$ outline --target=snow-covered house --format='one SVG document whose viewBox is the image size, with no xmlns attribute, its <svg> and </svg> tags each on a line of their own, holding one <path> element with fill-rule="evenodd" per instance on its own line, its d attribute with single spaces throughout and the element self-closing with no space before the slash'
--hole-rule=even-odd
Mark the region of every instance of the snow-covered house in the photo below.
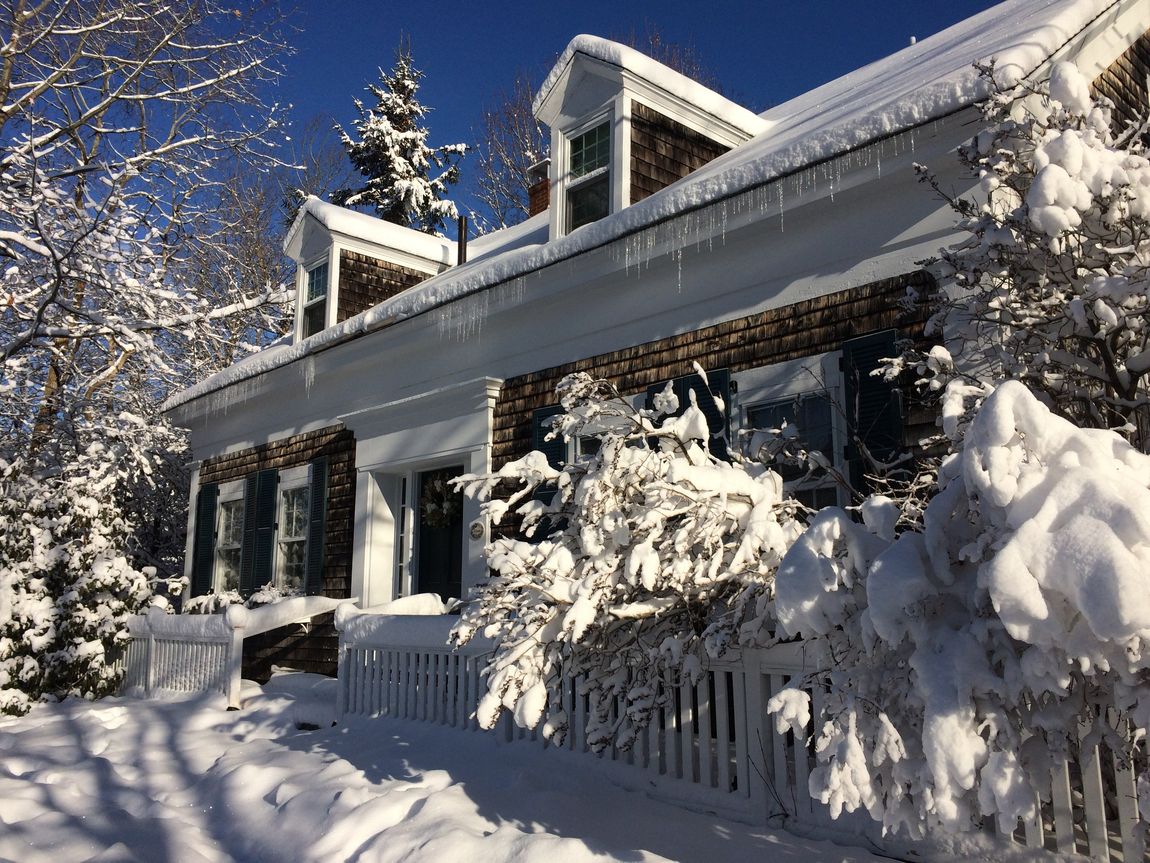
<svg viewBox="0 0 1150 863">
<path fill-rule="evenodd" d="M 912 163 L 927 163 L 948 187 L 969 188 L 952 151 L 980 128 L 976 102 L 986 94 L 972 63 L 996 58 L 999 75 L 1040 77 L 1054 60 L 1074 59 L 1127 118 L 1145 110 L 1150 56 L 1150 5 L 1141 0 L 1012 0 L 758 116 L 631 49 L 586 35 L 573 39 L 535 98 L 536 115 L 551 128 L 552 153 L 541 210 L 521 225 L 473 240 L 460 264 L 456 244 L 310 199 L 291 229 L 285 250 L 298 264 L 296 326 L 290 337 L 171 399 L 168 416 L 190 430 L 196 463 L 186 565 L 194 593 L 275 582 L 370 606 L 418 591 L 460 596 L 486 574 L 481 552 L 490 532 L 476 504 L 449 491 L 446 480 L 463 472 L 485 472 L 536 447 L 556 461 L 576 456 L 581 442 L 543 441 L 558 379 L 577 369 L 604 376 L 638 399 L 669 381 L 686 381 L 696 360 L 711 371 L 710 384 L 726 407 L 709 418 L 732 431 L 796 421 L 808 441 L 844 472 L 860 472 L 858 440 L 878 457 L 914 442 L 926 418 L 870 372 L 899 338 L 920 335 L 922 316 L 903 301 L 936 281 L 921 262 L 955 237 L 951 212 L 917 181 Z M 332 667 L 332 641 L 279 632 L 261 644 L 263 656 L 315 671 Z M 833 502 L 840 493 L 832 482 L 812 482 L 794 490 L 814 505 Z"/>
</svg>

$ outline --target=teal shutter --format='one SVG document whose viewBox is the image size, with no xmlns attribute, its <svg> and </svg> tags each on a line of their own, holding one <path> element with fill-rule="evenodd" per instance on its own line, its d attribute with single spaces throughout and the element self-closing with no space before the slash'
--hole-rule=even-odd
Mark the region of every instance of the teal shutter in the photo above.
<svg viewBox="0 0 1150 863">
<path fill-rule="evenodd" d="M 327 496 L 328 457 L 322 456 L 311 462 L 310 473 L 309 514 L 305 588 L 305 592 L 310 595 L 321 595 L 323 588 L 325 519 Z"/>
<path fill-rule="evenodd" d="M 217 506 L 219 490 L 218 484 L 208 483 L 200 487 L 196 502 L 196 513 L 193 543 L 193 559 L 191 573 L 191 595 L 196 596 L 208 593 L 212 588 L 214 569 L 214 556 Z"/>
<path fill-rule="evenodd" d="M 241 595 L 247 596 L 273 578 L 275 527 L 276 527 L 278 471 L 270 469 L 247 475 L 245 482 L 244 534 L 241 555 L 240 588 Z"/>
<path fill-rule="evenodd" d="M 847 449 L 851 481 L 856 489 L 864 490 L 866 486 L 865 476 L 872 468 L 863 454 L 860 442 L 877 462 L 889 462 L 902 447 L 902 413 L 897 386 L 871 373 L 881 366 L 880 360 L 896 355 L 896 331 L 888 330 L 847 341 L 843 345 L 843 362 L 846 408 L 850 439 Z"/>
<path fill-rule="evenodd" d="M 711 439 L 706 442 L 709 450 L 720 459 L 729 460 L 727 441 L 729 436 L 730 374 L 728 369 L 719 369 L 707 372 L 708 387 L 697 372 L 673 379 L 672 386 L 679 403 L 678 411 L 668 416 L 680 416 L 690 403 L 690 391 L 694 390 L 698 407 L 706 417 Z M 648 387 L 645 407 L 653 409 L 654 399 L 666 386 L 666 381 Z"/>
</svg>

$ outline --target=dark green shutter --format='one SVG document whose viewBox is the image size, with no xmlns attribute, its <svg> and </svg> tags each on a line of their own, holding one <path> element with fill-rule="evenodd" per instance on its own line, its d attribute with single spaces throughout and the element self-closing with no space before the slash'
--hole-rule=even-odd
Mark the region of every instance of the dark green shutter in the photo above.
<svg viewBox="0 0 1150 863">
<path fill-rule="evenodd" d="M 219 490 L 218 484 L 208 483 L 201 486 L 197 495 L 193 547 L 193 558 L 191 574 L 191 595 L 196 596 L 208 593 L 212 588 L 214 569 L 214 556 L 217 506 Z"/>
<path fill-rule="evenodd" d="M 546 437 L 552 430 L 550 420 L 564 412 L 561 406 L 556 405 L 535 410 L 533 416 L 533 449 L 540 451 L 547 457 L 548 464 L 557 469 L 565 463 L 567 451 L 566 442 L 562 435 L 557 434 L 553 439 L 547 441 Z"/>
<path fill-rule="evenodd" d="M 540 451 L 546 456 L 549 466 L 560 470 L 567 460 L 567 444 L 565 438 L 558 433 L 551 441 L 546 439 L 552 428 L 550 420 L 564 412 L 561 406 L 555 405 L 535 410 L 533 414 L 533 449 Z M 535 498 L 549 504 L 554 497 L 556 490 L 555 483 L 548 483 L 536 489 Z"/>
<path fill-rule="evenodd" d="M 277 497 L 278 471 L 270 469 L 247 475 L 245 482 L 244 534 L 241 555 L 240 594 L 246 597 L 273 578 Z"/>
<path fill-rule="evenodd" d="M 850 438 L 847 450 L 852 485 L 861 490 L 866 488 L 865 474 L 873 471 L 873 466 L 866 461 L 859 444 L 863 445 L 877 462 L 889 462 L 902 447 L 902 414 L 897 386 L 871 373 L 881 366 L 880 359 L 896 356 L 896 331 L 888 330 L 847 341 L 843 345 L 843 363 L 846 409 Z"/>
<path fill-rule="evenodd" d="M 310 473 L 309 511 L 305 591 L 308 595 L 318 595 L 322 593 L 324 556 L 325 519 L 327 497 L 328 457 L 322 456 L 311 462 Z"/>
<path fill-rule="evenodd" d="M 703 377 L 696 372 L 672 380 L 673 390 L 679 402 L 678 411 L 668 416 L 680 416 L 690 403 L 690 391 L 694 390 L 698 407 L 707 419 L 711 440 L 706 442 L 710 451 L 719 458 L 729 459 L 727 440 L 729 436 L 730 374 L 728 369 L 719 369 L 706 372 L 708 385 L 704 385 Z M 662 392 L 666 385 L 665 381 L 647 388 L 646 408 L 652 410 L 655 396 Z"/>
</svg>

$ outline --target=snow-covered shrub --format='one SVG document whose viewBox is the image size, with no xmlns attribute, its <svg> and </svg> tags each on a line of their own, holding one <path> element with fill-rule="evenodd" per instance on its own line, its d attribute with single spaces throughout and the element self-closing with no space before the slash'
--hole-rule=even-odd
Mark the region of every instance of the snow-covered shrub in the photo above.
<svg viewBox="0 0 1150 863">
<path fill-rule="evenodd" d="M 277 603 L 303 594 L 300 589 L 282 588 L 269 581 L 245 599 L 236 589 L 209 593 L 189 598 L 183 605 L 183 613 L 198 614 L 218 614 L 233 605 L 241 605 L 247 608 L 256 608 Z"/>
<path fill-rule="evenodd" d="M 811 791 L 835 813 L 862 807 L 891 830 L 903 825 L 915 836 L 936 825 L 949 830 L 971 829 L 980 812 L 1011 832 L 1018 817 L 1031 814 L 1036 796 L 1027 776 L 1047 774 L 1047 752 L 1073 752 L 1079 722 L 1112 704 L 1143 734 L 1150 723 L 1150 460 L 1112 431 L 1079 428 L 1052 413 L 1019 382 L 1007 381 L 986 398 L 962 441 L 940 467 L 940 490 L 926 508 L 922 529 L 894 537 L 892 502 L 873 498 L 863 506 L 861 525 L 839 509 L 823 510 L 786 555 L 775 578 L 776 608 L 781 629 L 824 649 L 825 670 L 815 677 L 829 688 L 828 711 L 816 724 L 819 766 L 810 774 Z M 781 727 L 803 728 L 809 703 L 797 687 L 779 694 L 770 705 Z M 1128 739 L 1095 722 L 1116 752 L 1129 746 Z"/>
<path fill-rule="evenodd" d="M 565 378 L 557 388 L 565 414 L 557 418 L 552 432 L 573 440 L 594 434 L 600 441 L 597 451 L 557 470 L 535 451 L 487 476 L 463 476 L 459 481 L 468 494 L 486 498 L 485 511 L 497 525 L 510 510 L 522 514 L 525 537 L 495 539 L 485 551 L 493 576 L 474 593 L 452 635 L 461 644 L 480 633 L 495 639 L 497 647 L 488 668 L 487 691 L 479 706 L 479 722 L 491 728 L 505 708 L 522 727 L 536 727 L 549 707 L 544 734 L 562 740 L 571 718 L 561 711 L 563 686 L 581 674 L 590 702 L 588 741 L 596 750 L 612 742 L 628 747 L 662 701 L 665 685 L 699 674 L 706 650 L 717 653 L 741 640 L 762 638 L 769 605 L 767 589 L 780 558 L 802 527 L 794 519 L 795 504 L 784 501 L 780 477 L 759 465 L 717 459 L 701 444 L 711 436 L 695 395 L 680 416 L 660 422 L 656 418 L 679 408 L 670 387 L 657 399 L 654 410 L 635 410 L 609 383 L 579 373 Z M 517 487 L 507 500 L 490 498 L 500 482 Z M 551 503 L 543 503 L 536 492 L 550 484 L 555 490 Z"/>
<path fill-rule="evenodd" d="M 952 206 L 969 238 L 940 254 L 944 272 L 954 277 L 933 300 L 939 305 L 928 329 L 945 339 L 945 347 L 906 355 L 893 369 L 916 365 L 922 380 L 941 394 L 949 381 L 962 379 L 968 390 L 950 390 L 948 414 L 952 423 L 964 416 L 960 408 L 978 402 L 988 387 L 1004 379 L 1021 379 L 1057 412 L 1081 426 L 1118 429 L 1145 450 L 1150 446 L 1150 341 L 1150 163 L 1136 129 L 1114 136 L 1109 101 L 1091 99 L 1088 80 L 1070 63 L 1058 63 L 1046 84 L 1008 91 L 998 90 L 983 108 L 989 126 L 958 152 L 963 164 L 979 181 L 973 197 L 953 197 L 920 166 L 920 173 Z M 993 83 L 993 69 L 983 71 Z"/>
</svg>

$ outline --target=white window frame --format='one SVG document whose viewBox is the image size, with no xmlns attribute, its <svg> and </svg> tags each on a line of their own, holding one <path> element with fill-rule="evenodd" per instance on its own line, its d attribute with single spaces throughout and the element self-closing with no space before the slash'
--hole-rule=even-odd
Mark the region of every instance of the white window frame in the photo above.
<svg viewBox="0 0 1150 863">
<path fill-rule="evenodd" d="M 213 561 L 212 566 L 212 592 L 218 594 L 226 591 L 225 576 L 220 550 L 240 550 L 242 563 L 243 531 L 243 521 L 247 517 L 245 495 L 245 481 L 240 479 L 219 484 L 216 510 L 215 539 L 212 550 Z M 223 517 L 226 504 L 233 504 L 237 501 L 241 503 L 240 512 L 240 540 L 238 545 L 223 546 Z M 235 589 L 239 588 L 239 564 L 237 564 Z"/>
<path fill-rule="evenodd" d="M 843 402 L 845 391 L 841 367 L 842 351 L 833 351 L 749 370 L 732 376 L 737 385 L 737 405 L 733 406 L 731 416 L 738 421 L 739 431 L 750 431 L 749 413 L 757 408 L 814 395 L 829 397 L 831 413 L 831 465 L 845 476 L 848 468 L 843 452 L 848 438 Z M 845 491 L 832 475 L 826 473 L 803 481 L 788 481 L 784 485 L 790 493 L 834 486 L 837 490 L 838 505 L 847 503 Z"/>
<path fill-rule="evenodd" d="M 608 208 L 604 218 L 617 210 L 617 192 L 616 187 L 621 169 L 617 162 L 618 153 L 617 138 L 623 132 L 615 127 L 615 111 L 607 110 L 578 125 L 553 136 L 553 149 L 558 150 L 553 159 L 553 170 L 557 170 L 556 194 L 553 202 L 557 220 L 555 228 L 560 236 L 570 233 L 570 215 L 569 192 L 583 184 L 595 181 L 607 174 Z M 609 140 L 609 155 L 607 165 L 576 178 L 571 177 L 571 145 L 573 140 L 602 125 L 607 125 Z"/>
<path fill-rule="evenodd" d="M 318 332 L 334 324 L 336 300 L 335 291 L 335 268 L 333 264 L 335 256 L 331 254 L 326 254 L 298 267 L 297 286 L 297 300 L 296 333 L 297 341 L 305 339 L 305 314 L 307 309 L 320 303 L 324 303 L 324 312 L 323 325 Z M 323 266 L 327 266 L 326 291 L 322 298 L 308 301 L 308 291 L 311 273 Z"/>
<path fill-rule="evenodd" d="M 310 463 L 280 470 L 276 496 L 275 546 L 273 574 L 274 584 L 281 589 L 293 587 L 303 593 L 306 589 L 306 564 L 308 549 L 308 536 L 310 525 Z M 285 500 L 287 493 L 303 488 L 308 489 L 308 517 L 305 521 L 302 537 L 286 538 L 282 529 L 285 522 Z M 286 583 L 286 558 L 284 552 L 284 542 L 302 542 L 305 565 L 298 585 L 291 586 Z"/>
</svg>

